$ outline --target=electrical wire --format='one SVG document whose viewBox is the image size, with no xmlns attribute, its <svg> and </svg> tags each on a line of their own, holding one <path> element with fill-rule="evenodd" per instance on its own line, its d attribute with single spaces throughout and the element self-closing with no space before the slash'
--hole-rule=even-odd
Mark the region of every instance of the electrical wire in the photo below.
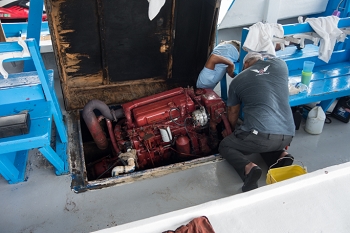
<svg viewBox="0 0 350 233">
<path fill-rule="evenodd" d="M 169 116 L 171 121 L 179 126 L 185 126 L 178 123 L 173 119 L 171 114 L 172 110 L 176 110 L 180 112 L 180 109 L 173 107 L 175 108 L 171 108 L 169 112 Z"/>
<path fill-rule="evenodd" d="M 339 10 L 339 8 L 341 4 L 344 0 L 341 0 L 338 5 L 336 9 Z"/>
<path fill-rule="evenodd" d="M 189 135 L 186 122 L 188 118 L 189 119 L 193 119 L 189 117 L 185 119 L 184 122 L 184 127 L 186 131 L 187 134 Z"/>
<path fill-rule="evenodd" d="M 167 134 L 170 141 L 170 143 L 172 146 L 174 142 L 174 138 L 169 134 L 168 129 L 166 126 L 165 130 Z M 170 126 L 169 128 L 170 132 L 171 132 Z"/>
<path fill-rule="evenodd" d="M 191 154 L 183 153 L 178 151 L 173 148 L 169 147 L 171 148 L 168 148 L 174 151 L 179 154 L 188 156 L 195 157 L 199 158 L 201 156 Z"/>
<path fill-rule="evenodd" d="M 101 178 L 105 173 L 106 175 L 106 171 L 107 172 L 119 162 L 119 161 L 122 162 L 125 167 L 127 165 L 125 163 L 122 159 L 118 158 L 111 166 L 110 165 L 108 169 L 107 169 L 101 174 L 95 179 L 97 179 Z"/>
</svg>

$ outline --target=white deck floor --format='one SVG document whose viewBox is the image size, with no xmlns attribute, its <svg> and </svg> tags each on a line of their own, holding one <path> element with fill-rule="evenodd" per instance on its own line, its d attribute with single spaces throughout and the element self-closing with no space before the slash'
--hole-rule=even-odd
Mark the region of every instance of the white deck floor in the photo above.
<svg viewBox="0 0 350 233">
<path fill-rule="evenodd" d="M 348 204 L 350 201 L 348 181 L 350 177 L 350 163 L 346 163 L 326 168 L 292 179 L 272 185 L 265 186 L 247 193 L 236 195 L 180 210 L 114 227 L 101 230 L 97 233 L 130 233 L 139 232 L 146 233 L 163 232 L 167 230 L 175 230 L 180 226 L 188 224 L 192 220 L 201 216 L 206 216 L 210 222 L 215 232 L 226 233 L 238 232 L 243 233 L 260 232 L 258 233 L 285 232 L 307 233 L 312 232 L 348 233 L 350 226 L 350 213 Z"/>
<path fill-rule="evenodd" d="M 34 151 L 30 154 L 27 166 L 28 181 L 10 186 L 1 176 L 0 183 L 1 212 L 0 217 L 0 232 L 86 232 L 90 232 L 115 226 L 189 207 L 241 193 L 242 182 L 232 167 L 225 161 L 210 164 L 160 177 L 119 186 L 77 194 L 70 190 L 70 175 L 56 176 L 52 167 L 42 156 Z M 350 124 L 346 124 L 332 118 L 332 123 L 325 125 L 321 135 L 311 135 L 305 132 L 303 128 L 305 121 L 297 132 L 289 151 L 296 159 L 302 161 L 307 168 L 309 173 L 326 167 L 349 162 L 350 158 Z M 259 155 L 251 155 L 251 159 L 262 167 L 264 172 L 259 182 L 259 186 L 264 186 L 267 169 Z M 238 195 L 244 197 L 250 193 Z"/>
</svg>

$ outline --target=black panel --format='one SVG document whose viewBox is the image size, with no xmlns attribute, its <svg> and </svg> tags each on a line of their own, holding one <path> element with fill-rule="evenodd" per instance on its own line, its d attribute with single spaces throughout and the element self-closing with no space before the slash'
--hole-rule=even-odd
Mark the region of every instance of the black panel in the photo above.
<svg viewBox="0 0 350 233">
<path fill-rule="evenodd" d="M 53 36 L 53 44 L 59 65 L 64 97 L 67 109 L 81 109 L 90 99 L 99 99 L 108 104 L 123 103 L 179 86 L 195 86 L 198 75 L 205 63 L 214 40 L 217 11 L 216 4 L 217 0 L 167 0 L 157 16 L 151 22 L 148 17 L 149 2 L 145 0 L 45 0 L 46 7 L 48 14 L 50 30 Z"/>
<path fill-rule="evenodd" d="M 210 45 L 210 38 L 212 30 L 213 16 L 214 18 L 216 1 L 214 0 L 177 0 L 176 13 L 175 19 L 176 23 L 176 26 L 173 55 L 173 78 L 176 79 L 186 80 L 192 85 L 194 85 L 200 71 L 203 67 L 207 59 L 208 49 Z"/>
<path fill-rule="evenodd" d="M 101 59 L 101 53 L 99 29 L 99 25 L 96 1 L 94 0 L 75 0 L 73 1 L 69 1 L 63 2 L 60 6 L 60 25 L 61 29 L 60 36 L 63 37 L 63 41 L 69 44 L 69 46 L 66 50 L 66 53 L 77 55 L 77 57 L 80 62 L 76 64 L 80 69 L 75 73 L 67 71 L 68 76 L 81 76 L 95 74 L 102 70 Z"/>
<path fill-rule="evenodd" d="M 160 50 L 162 40 L 169 44 L 169 37 L 171 25 L 171 8 L 172 1 L 167 1 L 156 18 L 150 21 L 148 17 L 148 10 L 149 4 L 147 0 L 142 1 L 118 0 L 119 1 L 102 0 L 102 10 L 103 26 L 104 32 L 100 32 L 103 38 L 105 59 L 109 77 L 111 82 L 115 82 L 135 80 L 158 77 L 166 78 L 167 72 L 169 52 L 161 53 Z"/>
</svg>

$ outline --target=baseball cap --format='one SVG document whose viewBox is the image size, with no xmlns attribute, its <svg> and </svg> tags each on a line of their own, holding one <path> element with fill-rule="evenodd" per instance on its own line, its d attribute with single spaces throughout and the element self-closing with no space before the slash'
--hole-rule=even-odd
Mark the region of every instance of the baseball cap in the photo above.
<svg viewBox="0 0 350 233">
<path fill-rule="evenodd" d="M 262 54 L 255 52 L 248 52 L 246 56 L 245 56 L 243 60 L 243 64 L 248 60 L 252 58 L 254 58 L 263 59 L 263 58 Z"/>
<path fill-rule="evenodd" d="M 231 44 L 236 48 L 239 53 L 240 50 L 241 42 L 236 40 L 229 40 L 227 41 L 223 41 L 219 44 Z"/>
</svg>

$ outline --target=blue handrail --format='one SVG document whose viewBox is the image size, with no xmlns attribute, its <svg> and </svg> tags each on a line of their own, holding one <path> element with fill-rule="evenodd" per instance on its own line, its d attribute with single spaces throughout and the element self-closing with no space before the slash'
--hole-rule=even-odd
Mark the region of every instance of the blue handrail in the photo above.
<svg viewBox="0 0 350 233">
<path fill-rule="evenodd" d="M 27 33 L 28 23 L 26 22 L 22 23 L 2 23 L 2 26 L 6 37 L 19 37 L 27 35 Z M 41 33 L 44 34 L 50 34 L 48 23 L 47 21 L 43 21 L 41 25 Z"/>
</svg>

